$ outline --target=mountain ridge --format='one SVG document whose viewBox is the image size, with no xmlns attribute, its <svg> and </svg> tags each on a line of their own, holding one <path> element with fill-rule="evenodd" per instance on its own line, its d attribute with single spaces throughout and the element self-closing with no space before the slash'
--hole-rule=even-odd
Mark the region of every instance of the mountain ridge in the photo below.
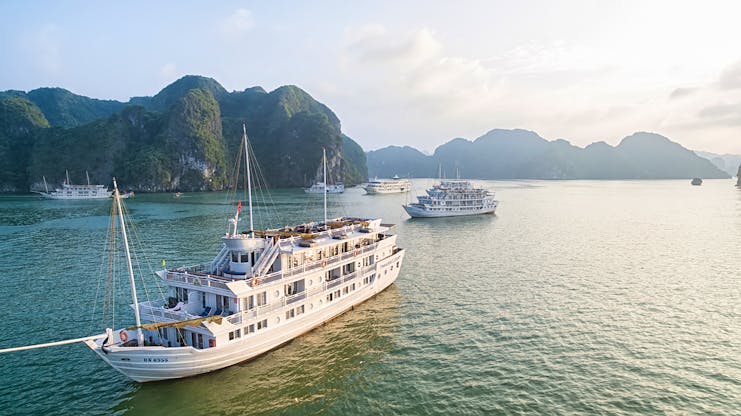
<svg viewBox="0 0 741 416">
<path fill-rule="evenodd" d="M 321 159 L 322 147 L 327 148 L 329 174 L 351 185 L 365 181 L 367 173 L 365 154 L 357 143 L 342 133 L 340 120 L 329 107 L 315 100 L 298 86 L 286 85 L 267 93 L 262 87 L 250 87 L 240 91 L 227 92 L 215 79 L 189 74 L 166 86 L 152 97 L 132 97 L 128 103 L 93 99 L 75 94 L 61 88 L 42 88 L 26 92 L 14 90 L 0 92 L 0 102 L 17 110 L 0 121 L 0 152 L 0 161 L 13 161 L 12 168 L 0 169 L 0 192 L 24 192 L 38 187 L 43 176 L 51 183 L 61 183 L 66 169 L 72 172 L 90 171 L 91 181 L 108 184 L 115 174 L 122 187 L 141 191 L 204 190 L 223 190 L 231 179 L 226 167 L 232 165 L 241 141 L 243 122 L 246 126 L 256 157 L 261 164 L 267 185 L 274 187 L 307 186 L 313 181 Z M 33 128 L 24 127 L 21 135 L 10 133 L 25 125 L 21 121 L 41 117 Z"/>
<path fill-rule="evenodd" d="M 688 179 L 693 177 L 714 178 L 729 178 L 728 174 L 716 168 L 713 164 L 680 145 L 659 134 L 647 132 L 637 132 L 623 138 L 617 146 L 612 146 L 602 141 L 595 142 L 583 148 L 574 145 L 563 139 L 549 141 L 532 131 L 521 129 L 493 129 L 473 140 L 455 138 L 437 147 L 430 157 L 412 148 L 396 148 L 390 146 L 367 153 L 369 176 L 410 175 L 416 177 L 437 177 L 438 165 L 449 177 L 459 170 L 463 177 L 483 179 Z M 403 164 L 397 162 L 401 153 L 414 157 L 413 163 Z"/>
</svg>

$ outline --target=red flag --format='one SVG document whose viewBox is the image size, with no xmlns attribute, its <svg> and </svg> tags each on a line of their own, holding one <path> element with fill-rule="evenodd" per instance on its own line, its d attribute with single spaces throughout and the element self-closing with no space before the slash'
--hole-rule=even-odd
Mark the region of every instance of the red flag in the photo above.
<svg viewBox="0 0 741 416">
<path fill-rule="evenodd" d="M 241 201 L 242 200 L 238 201 L 237 212 L 239 213 L 241 210 L 242 205 Z"/>
</svg>

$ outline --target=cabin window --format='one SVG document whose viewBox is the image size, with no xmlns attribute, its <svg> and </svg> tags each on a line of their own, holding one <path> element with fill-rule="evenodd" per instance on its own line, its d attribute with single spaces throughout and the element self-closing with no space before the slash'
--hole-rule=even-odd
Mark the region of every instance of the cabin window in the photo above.
<svg viewBox="0 0 741 416">
<path fill-rule="evenodd" d="M 188 298 L 188 289 L 184 288 L 177 287 L 175 288 L 176 294 L 176 298 L 178 302 L 187 302 Z"/>
<path fill-rule="evenodd" d="M 251 295 L 242 299 L 242 310 L 247 311 L 245 310 L 250 310 L 254 308 L 254 297 L 255 296 Z"/>
<path fill-rule="evenodd" d="M 204 292 L 200 292 L 201 298 L 201 302 L 203 310 L 204 309 L 206 308 L 206 293 Z"/>
<path fill-rule="evenodd" d="M 305 305 L 300 305 L 300 306 L 296 308 L 296 315 L 299 315 L 304 313 L 305 309 Z"/>
<path fill-rule="evenodd" d="M 353 292 L 356 288 L 356 284 L 354 283 L 352 283 L 351 288 L 351 289 Z"/>
<path fill-rule="evenodd" d="M 290 319 L 291 318 L 295 317 L 295 309 L 291 309 L 286 311 L 286 320 Z"/>
<path fill-rule="evenodd" d="M 168 338 L 168 329 L 166 328 L 159 328 L 158 330 L 159 334 L 162 339 L 167 340 Z"/>
<path fill-rule="evenodd" d="M 244 332 L 245 336 L 248 334 L 254 333 L 255 331 L 255 326 L 254 324 L 250 324 L 249 326 L 244 327 Z"/>
<path fill-rule="evenodd" d="M 267 298 L 266 291 L 260 292 L 262 293 L 257 294 L 257 306 L 263 306 L 267 304 Z"/>
<path fill-rule="evenodd" d="M 263 320 L 258 322 L 257 325 L 257 330 L 263 329 L 267 328 L 268 323 L 267 319 L 263 319 Z"/>
<path fill-rule="evenodd" d="M 349 286 L 345 286 L 347 287 L 344 287 L 343 292 L 344 294 L 348 294 L 349 292 Z"/>
<path fill-rule="evenodd" d="M 235 332 L 235 336 L 236 338 L 240 338 L 241 336 L 241 329 L 237 329 Z"/>
<path fill-rule="evenodd" d="M 342 291 L 338 290 L 335 293 L 335 298 L 339 298 L 341 294 L 340 292 Z"/>
<path fill-rule="evenodd" d="M 230 332 L 229 333 L 229 339 L 230 341 L 235 339 L 235 333 L 236 332 L 232 331 Z"/>
<path fill-rule="evenodd" d="M 239 253 L 233 252 L 231 254 L 231 258 L 232 262 L 237 263 L 239 262 Z"/>
</svg>

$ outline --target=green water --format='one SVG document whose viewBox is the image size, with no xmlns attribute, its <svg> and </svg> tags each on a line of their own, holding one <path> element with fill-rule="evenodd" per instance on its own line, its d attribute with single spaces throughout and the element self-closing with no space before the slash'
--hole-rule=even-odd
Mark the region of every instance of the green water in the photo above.
<svg viewBox="0 0 741 416">
<path fill-rule="evenodd" d="M 395 286 L 341 317 L 256 360 L 203 376 L 175 381 L 138 385 L 109 368 L 82 344 L 1 355 L 0 360 L 0 414 L 139 414 L 143 415 L 360 414 L 448 415 L 460 414 L 738 414 L 741 407 L 741 192 L 725 180 L 710 180 L 695 188 L 686 181 L 479 182 L 496 192 L 501 203 L 496 216 L 410 220 L 402 210 L 405 195 L 365 196 L 359 188 L 329 199 L 333 214 L 373 215 L 398 224 L 399 243 L 408 253 Z M 109 210 L 107 202 L 44 201 L 30 196 L 0 198 L 0 303 L 4 318 L 0 324 L 0 348 L 99 333 L 100 286 Z M 207 261 L 217 252 L 229 208 L 223 194 L 186 194 L 177 200 L 170 195 L 139 195 L 127 202 L 142 244 L 138 249 L 155 269 L 164 258 L 169 266 Z M 321 216 L 319 197 L 295 191 L 273 192 L 275 207 L 272 226 Z M 123 324 L 131 320 L 130 308 L 120 305 L 116 316 Z M 117 285 L 119 297 L 126 301 L 128 287 Z M 432 181 L 415 181 L 417 193 Z M 153 279 L 146 277 L 151 292 L 155 290 Z"/>
</svg>

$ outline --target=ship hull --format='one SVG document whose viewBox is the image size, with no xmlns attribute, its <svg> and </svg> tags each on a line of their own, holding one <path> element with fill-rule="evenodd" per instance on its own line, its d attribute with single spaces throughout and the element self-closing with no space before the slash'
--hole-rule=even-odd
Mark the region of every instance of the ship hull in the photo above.
<svg viewBox="0 0 741 416">
<path fill-rule="evenodd" d="M 217 348 L 198 349 L 191 347 L 162 347 L 158 346 L 130 347 L 115 346 L 103 348 L 104 334 L 97 339 L 85 342 L 98 356 L 115 369 L 133 380 L 141 383 L 146 382 L 189 377 L 218 370 L 256 357 L 276 348 L 309 331 L 329 321 L 378 294 L 394 283 L 398 275 L 405 251 L 400 249 L 395 253 L 378 263 L 375 282 L 315 311 L 268 329 L 263 332 Z"/>
<path fill-rule="evenodd" d="M 409 215 L 413 218 L 436 218 L 447 217 L 466 216 L 486 214 L 494 214 L 497 206 L 496 203 L 494 206 L 456 211 L 450 210 L 432 211 L 413 205 L 403 205 L 404 208 Z"/>
</svg>

